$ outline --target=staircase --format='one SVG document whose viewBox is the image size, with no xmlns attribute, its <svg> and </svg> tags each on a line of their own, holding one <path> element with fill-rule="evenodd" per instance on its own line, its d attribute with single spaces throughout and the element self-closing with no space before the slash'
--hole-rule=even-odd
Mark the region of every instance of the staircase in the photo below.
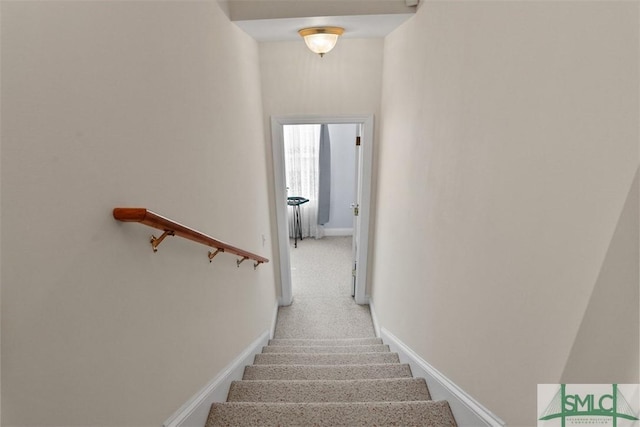
<svg viewBox="0 0 640 427">
<path fill-rule="evenodd" d="M 391 353 L 388 346 L 383 344 L 380 338 L 358 338 L 348 339 L 274 339 L 255 357 L 254 364 L 245 368 L 243 380 L 232 382 L 226 403 L 213 403 L 206 426 L 260 426 L 264 425 L 293 426 L 361 426 L 382 425 L 405 426 L 456 426 L 447 401 L 431 401 L 425 379 L 413 378 L 409 366 L 400 362 L 397 353 Z"/>
</svg>

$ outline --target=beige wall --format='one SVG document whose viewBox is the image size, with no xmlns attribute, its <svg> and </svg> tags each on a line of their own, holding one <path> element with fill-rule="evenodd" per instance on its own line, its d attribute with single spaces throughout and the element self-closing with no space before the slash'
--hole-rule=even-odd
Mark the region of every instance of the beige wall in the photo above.
<svg viewBox="0 0 640 427">
<path fill-rule="evenodd" d="M 259 44 L 261 76 L 264 112 L 267 119 L 272 115 L 299 114 L 356 114 L 375 113 L 379 112 L 382 76 L 383 39 L 341 39 L 333 50 L 321 58 L 307 49 L 302 39 L 297 41 L 283 42 L 265 42 Z"/>
<path fill-rule="evenodd" d="M 249 262 L 236 269 L 235 257 L 222 254 L 209 265 L 206 247 L 178 238 L 167 238 L 154 255 L 147 240 L 154 230 L 141 225 L 117 223 L 110 214 L 114 206 L 143 206 L 243 248 L 271 258 L 269 221 L 257 43 L 230 24 L 215 2 L 2 2 L 2 266 L 2 425 L 159 425 L 271 325 L 275 300 L 272 262 L 254 271 Z"/>
<path fill-rule="evenodd" d="M 607 381 L 637 383 L 638 377 L 638 233 L 637 194 L 631 191 L 638 164 L 638 4 L 625 2 L 425 2 L 415 17 L 385 39 L 373 298 L 380 323 L 426 360 L 512 426 L 535 425 L 536 383 Z M 606 334 L 606 352 L 596 348 Z M 595 326 L 606 319 L 606 331 Z"/>
<path fill-rule="evenodd" d="M 265 138 L 267 142 L 267 160 L 270 200 L 274 201 L 272 149 L 271 142 L 270 117 L 281 115 L 339 115 L 370 114 L 379 115 L 382 80 L 383 46 L 383 39 L 341 39 L 333 50 L 321 58 L 307 49 L 301 38 L 299 41 L 283 42 L 265 42 L 259 44 L 262 91 L 265 125 Z M 273 249 L 275 263 L 279 262 L 276 245 Z M 272 234 L 276 235 L 275 215 L 273 215 Z M 276 281 L 279 282 L 279 271 L 276 269 Z M 275 213 L 275 206 L 272 201 L 271 210 Z"/>
<path fill-rule="evenodd" d="M 629 327 L 626 323 L 638 323 L 638 286 L 630 286 L 638 283 L 638 220 L 639 216 L 638 175 L 637 172 L 613 234 L 600 270 L 598 278 L 594 286 L 561 378 L 561 383 L 623 383 L 638 376 L 638 341 L 634 334 L 637 328 Z M 607 364 L 607 369 L 601 368 L 604 360 Z"/>
</svg>

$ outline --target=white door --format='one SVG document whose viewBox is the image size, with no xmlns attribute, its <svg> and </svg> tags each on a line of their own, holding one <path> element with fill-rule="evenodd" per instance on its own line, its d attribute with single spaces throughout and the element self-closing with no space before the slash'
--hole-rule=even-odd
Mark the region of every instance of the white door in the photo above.
<svg viewBox="0 0 640 427">
<path fill-rule="evenodd" d="M 280 260 L 280 305 L 290 305 L 293 300 L 291 281 L 288 223 L 286 196 L 283 125 L 332 123 L 341 124 L 359 123 L 361 131 L 360 135 L 362 143 L 358 150 L 358 187 L 357 192 L 358 216 L 354 218 L 354 234 L 353 265 L 357 267 L 355 278 L 355 302 L 359 304 L 367 304 L 366 292 L 367 276 L 368 241 L 370 203 L 371 197 L 371 181 L 373 150 L 373 130 L 374 124 L 373 115 L 348 115 L 344 116 L 275 116 L 271 118 L 273 167 L 277 229 L 277 248 Z"/>
<path fill-rule="evenodd" d="M 357 125 L 356 139 L 353 143 L 355 144 L 355 182 L 354 201 L 351 206 L 353 214 L 353 228 L 352 251 L 352 285 L 351 296 L 355 298 L 356 288 L 356 282 L 358 270 L 358 265 L 359 249 L 358 245 L 360 240 L 360 212 L 362 188 L 360 177 L 362 172 L 361 168 L 362 162 L 361 155 L 362 157 L 361 147 L 361 124 Z"/>
</svg>

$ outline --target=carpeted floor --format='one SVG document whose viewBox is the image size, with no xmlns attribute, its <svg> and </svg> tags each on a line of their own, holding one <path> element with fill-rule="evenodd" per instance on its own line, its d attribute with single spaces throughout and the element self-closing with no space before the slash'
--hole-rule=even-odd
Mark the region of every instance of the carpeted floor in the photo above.
<svg viewBox="0 0 640 427">
<path fill-rule="evenodd" d="M 292 283 L 294 298 L 309 296 L 342 297 L 350 295 L 351 289 L 351 273 L 352 241 L 350 236 L 344 237 L 326 237 L 321 239 L 307 238 L 298 242 L 298 248 L 294 248 L 292 243 L 290 247 L 290 254 L 292 273 Z"/>
<path fill-rule="evenodd" d="M 275 338 L 312 338 L 316 339 L 339 338 L 353 338 L 374 337 L 374 332 L 369 307 L 356 304 L 351 295 L 352 278 L 351 273 L 351 237 L 327 237 L 320 239 L 306 238 L 298 243 L 298 247 L 294 248 L 292 242 L 290 250 L 292 273 L 293 304 L 279 309 L 275 333 Z"/>
</svg>

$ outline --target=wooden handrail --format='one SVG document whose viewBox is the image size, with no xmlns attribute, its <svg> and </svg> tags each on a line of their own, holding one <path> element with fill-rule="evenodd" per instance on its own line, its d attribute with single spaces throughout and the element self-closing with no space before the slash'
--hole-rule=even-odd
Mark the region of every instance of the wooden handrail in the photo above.
<svg viewBox="0 0 640 427">
<path fill-rule="evenodd" d="M 113 215 L 116 220 L 127 222 L 138 222 L 165 232 L 158 238 L 152 235 L 151 242 L 152 247 L 155 253 L 158 246 L 165 237 L 174 235 L 179 236 L 216 249 L 216 252 L 209 252 L 209 257 L 210 261 L 220 252 L 235 254 L 243 258 L 237 261 L 237 267 L 245 260 L 250 259 L 255 260 L 254 269 L 260 264 L 269 262 L 268 259 L 244 250 L 235 247 L 229 244 L 211 237 L 198 231 L 155 213 L 145 208 L 128 208 L 118 207 L 113 209 Z"/>
</svg>

